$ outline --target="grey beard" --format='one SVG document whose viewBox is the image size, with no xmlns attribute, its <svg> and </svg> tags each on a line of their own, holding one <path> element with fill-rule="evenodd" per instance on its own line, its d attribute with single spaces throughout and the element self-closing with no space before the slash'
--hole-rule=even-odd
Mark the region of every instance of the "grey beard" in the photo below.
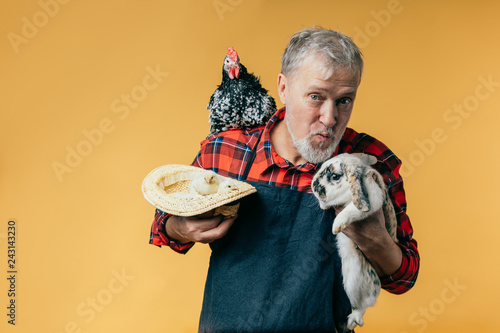
<svg viewBox="0 0 500 333">
<path fill-rule="evenodd" d="M 294 145 L 301 156 L 311 163 L 316 164 L 323 162 L 327 160 L 332 156 L 336 149 L 339 143 L 341 138 L 336 138 L 331 128 L 326 128 L 325 130 L 321 130 L 309 133 L 307 137 L 302 139 L 297 139 L 294 134 L 289 123 L 289 119 L 290 118 L 286 117 L 286 121 L 289 132 L 291 135 Z M 322 141 L 317 148 L 313 147 L 310 141 L 313 136 L 323 132 L 327 132 L 334 140 L 332 144 L 325 146 L 327 144 Z"/>
</svg>

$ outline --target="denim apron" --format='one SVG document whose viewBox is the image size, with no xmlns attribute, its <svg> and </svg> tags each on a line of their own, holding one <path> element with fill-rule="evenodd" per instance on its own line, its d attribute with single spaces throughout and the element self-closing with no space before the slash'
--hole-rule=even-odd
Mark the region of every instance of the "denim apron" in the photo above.
<svg viewBox="0 0 500 333">
<path fill-rule="evenodd" d="M 237 219 L 226 236 L 211 243 L 212 253 L 207 277 L 198 332 L 350 332 L 346 327 L 347 316 L 351 311 L 351 306 L 342 284 L 342 274 L 334 236 L 331 231 L 334 212 L 321 210 L 313 194 L 252 182 L 248 182 L 257 188 L 257 192 L 241 200 Z M 241 178 L 245 180 L 255 155 L 255 147 L 247 169 Z"/>
</svg>

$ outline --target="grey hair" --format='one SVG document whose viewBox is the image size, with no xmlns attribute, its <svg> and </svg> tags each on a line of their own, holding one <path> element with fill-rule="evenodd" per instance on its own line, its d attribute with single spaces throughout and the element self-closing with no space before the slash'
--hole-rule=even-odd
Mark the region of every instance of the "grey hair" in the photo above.
<svg viewBox="0 0 500 333">
<path fill-rule="evenodd" d="M 291 37 L 282 57 L 281 73 L 291 77 L 300 66 L 308 54 L 322 56 L 325 70 L 325 79 L 331 78 L 336 68 L 346 69 L 350 71 L 360 79 L 363 71 L 363 64 L 362 53 L 352 40 L 347 36 L 336 31 L 323 29 L 322 27 L 304 28 L 297 32 Z"/>
</svg>

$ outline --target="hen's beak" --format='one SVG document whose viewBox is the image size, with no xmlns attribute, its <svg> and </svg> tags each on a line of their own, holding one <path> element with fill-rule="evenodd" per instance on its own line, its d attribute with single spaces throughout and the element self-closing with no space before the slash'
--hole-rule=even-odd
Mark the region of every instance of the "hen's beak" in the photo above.
<svg viewBox="0 0 500 333">
<path fill-rule="evenodd" d="M 231 79 L 235 79 L 233 78 L 239 79 L 240 68 L 239 67 L 237 64 L 231 64 L 229 69 L 228 74 Z"/>
</svg>

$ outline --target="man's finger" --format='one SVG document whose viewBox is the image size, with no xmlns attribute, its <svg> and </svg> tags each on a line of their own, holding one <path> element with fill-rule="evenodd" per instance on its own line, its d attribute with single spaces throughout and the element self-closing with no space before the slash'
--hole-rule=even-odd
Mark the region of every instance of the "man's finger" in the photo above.
<svg viewBox="0 0 500 333">
<path fill-rule="evenodd" d="M 199 218 L 197 217 L 188 219 L 185 224 L 186 228 L 189 233 L 195 233 L 197 232 L 201 234 L 202 233 L 217 227 L 221 222 L 223 216 L 219 215 L 219 216 L 207 218 Z"/>
<path fill-rule="evenodd" d="M 223 220 L 218 226 L 201 233 L 200 235 L 202 239 L 200 242 L 205 243 L 209 243 L 226 235 L 229 229 L 233 224 L 236 218 L 237 217 L 234 217 Z"/>
</svg>

